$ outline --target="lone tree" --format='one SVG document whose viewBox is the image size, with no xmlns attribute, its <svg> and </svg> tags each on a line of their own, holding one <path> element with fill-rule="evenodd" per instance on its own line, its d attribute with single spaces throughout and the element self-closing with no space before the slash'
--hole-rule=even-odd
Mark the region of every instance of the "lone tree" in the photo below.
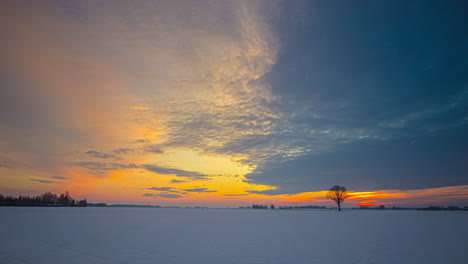
<svg viewBox="0 0 468 264">
<path fill-rule="evenodd" d="M 338 210 L 341 211 L 341 206 L 340 206 L 348 196 L 346 187 L 337 185 L 335 185 L 329 190 L 326 197 L 329 199 L 333 200 L 338 206 Z"/>
</svg>

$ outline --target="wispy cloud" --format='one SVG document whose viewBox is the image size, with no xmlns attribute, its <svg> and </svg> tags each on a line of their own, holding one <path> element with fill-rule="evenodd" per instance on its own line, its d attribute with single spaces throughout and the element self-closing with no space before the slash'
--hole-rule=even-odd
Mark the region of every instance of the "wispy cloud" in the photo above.
<svg viewBox="0 0 468 264">
<path fill-rule="evenodd" d="M 111 158 L 114 159 L 118 159 L 120 158 L 114 155 L 101 152 L 95 151 L 88 151 L 84 153 L 86 154 L 96 158 L 107 159 Z"/>
<path fill-rule="evenodd" d="M 420 53 L 415 57 L 429 58 L 449 72 L 435 71 L 438 81 L 432 81 L 429 75 L 414 71 L 409 78 L 407 69 L 422 69 L 411 63 L 399 69 L 367 54 L 361 63 L 346 65 L 355 54 L 362 54 L 362 47 L 330 45 L 328 41 L 309 43 L 300 41 L 327 39 L 328 25 L 358 25 L 330 17 L 334 23 L 322 23 L 319 31 L 302 24 L 303 32 L 314 32 L 314 36 L 282 35 L 282 28 L 295 28 L 288 24 L 277 26 L 276 17 L 294 17 L 293 12 L 278 16 L 272 15 L 278 6 L 270 1 L 143 1 L 136 5 L 123 1 L 110 3 L 74 1 L 66 4 L 7 2 L 0 8 L 2 45 L 0 59 L 3 79 L 0 100 L 0 169 L 10 171 L 30 170 L 31 175 L 65 175 L 50 179 L 65 180 L 73 187 L 82 173 L 120 175 L 110 180 L 127 180 L 141 189 L 162 184 L 153 191 L 169 194 L 178 190 L 165 185 L 190 187 L 182 183 L 196 180 L 219 179 L 227 175 L 225 166 L 211 175 L 212 169 L 182 155 L 170 155 L 182 149 L 204 158 L 222 157 L 238 167 L 231 170 L 243 184 L 237 192 L 274 197 L 310 190 L 321 190 L 333 182 L 349 185 L 382 183 L 376 187 L 362 189 L 384 189 L 397 180 L 403 184 L 390 188 L 405 188 L 419 182 L 424 187 L 466 183 L 465 133 L 463 129 L 451 131 L 467 125 L 466 109 L 468 94 L 463 76 L 464 62 Z M 154 182 L 136 182 L 122 175 L 134 168 L 142 168 L 137 176 Z M 18 169 L 16 164 L 4 161 L 3 152 L 28 165 Z M 174 176 L 170 183 L 148 176 L 149 172 Z M 337 27 L 335 43 L 347 43 L 341 28 Z M 446 138 L 459 140 L 448 148 L 440 138 L 441 133 Z M 263 184 L 280 188 L 258 191 L 252 184 Z M 215 192 L 211 188 L 187 188 L 186 192 Z M 449 57 L 462 58 L 455 48 Z M 11 177 L 14 185 L 22 185 L 18 177 Z M 445 157 L 444 166 L 432 166 Z M 420 150 L 411 153 L 407 146 Z M 418 144 L 400 144 L 399 140 Z M 340 53 L 349 55 L 344 60 Z"/>
<path fill-rule="evenodd" d="M 283 191 L 282 191 L 279 189 L 273 189 L 269 190 L 263 190 L 259 191 L 255 190 L 247 190 L 246 192 L 255 194 L 270 195 L 272 196 L 277 195 L 286 195 L 288 194 Z"/>
<path fill-rule="evenodd" d="M 123 154 L 124 155 L 130 153 L 132 150 L 133 152 L 133 149 L 127 148 L 119 148 L 114 150 L 113 151 L 113 152 L 119 155 Z"/>
<path fill-rule="evenodd" d="M 196 172 L 183 170 L 179 169 L 171 168 L 157 166 L 155 165 L 145 164 L 141 166 L 149 171 L 156 172 L 154 173 L 169 175 L 174 175 L 180 177 L 184 177 L 198 179 L 206 179 L 208 175 Z"/>
<path fill-rule="evenodd" d="M 183 197 L 182 195 L 170 193 L 160 193 L 156 194 L 150 193 L 146 193 L 141 196 L 146 197 L 151 197 L 155 198 L 159 197 L 166 198 L 174 199 Z"/>
<path fill-rule="evenodd" d="M 465 206 L 468 201 L 468 185 L 464 185 L 462 186 L 453 186 L 433 188 L 424 189 L 402 190 L 382 190 L 361 192 L 357 191 L 349 191 L 349 196 L 344 203 L 350 205 L 365 206 L 386 205 L 409 206 L 438 205 L 454 205 Z M 297 202 L 314 202 L 321 203 L 330 201 L 325 198 L 327 191 L 320 191 L 316 192 L 309 192 L 293 194 L 289 194 L 285 199 L 286 201 Z"/>
<path fill-rule="evenodd" d="M 70 164 L 72 165 L 82 167 L 92 170 L 112 170 L 127 169 L 131 169 L 138 168 L 137 164 L 132 163 L 128 164 L 110 163 L 94 162 L 78 162 Z"/>
<path fill-rule="evenodd" d="M 224 194 L 224 196 L 231 197 L 236 197 L 250 195 L 247 193 L 243 194 Z"/>
<path fill-rule="evenodd" d="M 155 153 L 160 154 L 164 152 L 162 149 L 157 146 L 153 145 L 149 145 L 149 146 L 144 147 L 144 151 L 152 153 Z"/>
<path fill-rule="evenodd" d="M 9 162 L 5 161 L 0 161 L 0 168 L 13 168 L 13 167 Z"/>
<path fill-rule="evenodd" d="M 174 189 L 171 187 L 152 187 L 150 188 L 146 188 L 149 190 L 164 191 L 171 191 Z"/>
<path fill-rule="evenodd" d="M 47 184 L 51 184 L 58 183 L 60 182 L 47 180 L 33 179 L 28 179 L 31 181 L 42 183 Z"/>
<path fill-rule="evenodd" d="M 217 192 L 214 190 L 210 190 L 207 188 L 192 188 L 188 189 L 183 189 L 184 191 L 191 192 L 202 193 L 206 193 Z"/>
<path fill-rule="evenodd" d="M 173 179 L 172 178 L 171 183 L 183 183 L 187 181 L 183 180 Z"/>
<path fill-rule="evenodd" d="M 50 178 L 62 180 L 67 180 L 68 178 L 69 177 L 59 176 L 53 176 Z"/>
</svg>

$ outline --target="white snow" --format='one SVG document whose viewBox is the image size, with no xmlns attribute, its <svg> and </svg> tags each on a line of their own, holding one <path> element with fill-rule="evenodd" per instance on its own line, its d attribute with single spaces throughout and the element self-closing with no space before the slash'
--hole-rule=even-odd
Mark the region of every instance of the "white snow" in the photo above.
<svg viewBox="0 0 468 264">
<path fill-rule="evenodd" d="M 340 212 L 332 211 L 308 211 L 209 209 L 125 208 L 48 208 L 2 207 L 0 211 L 0 263 L 70 263 L 201 263 L 205 264 L 246 263 L 296 264 L 307 263 L 425 263 L 464 263 L 468 256 L 468 212 L 382 211 L 349 210 Z"/>
</svg>

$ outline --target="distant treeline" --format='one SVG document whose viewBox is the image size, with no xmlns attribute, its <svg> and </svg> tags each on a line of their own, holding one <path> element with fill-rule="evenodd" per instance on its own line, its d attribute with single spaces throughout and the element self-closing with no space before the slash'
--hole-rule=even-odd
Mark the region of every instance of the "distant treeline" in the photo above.
<svg viewBox="0 0 468 264">
<path fill-rule="evenodd" d="M 275 209 L 275 207 L 276 206 L 272 205 L 269 207 L 266 205 L 254 204 L 251 206 L 241 206 L 238 208 L 254 209 Z"/>
<path fill-rule="evenodd" d="M 68 207 L 86 207 L 87 203 L 86 199 L 81 200 L 77 200 L 73 199 L 67 191 L 59 196 L 50 192 L 47 192 L 41 195 L 35 196 L 20 196 L 16 197 L 10 196 L 4 196 L 0 193 L 0 206 L 31 206 Z"/>
<path fill-rule="evenodd" d="M 269 207 L 266 205 L 259 205 L 256 204 L 252 205 L 252 208 L 255 209 L 268 209 Z M 273 206 L 275 205 L 271 205 L 270 208 L 272 209 L 276 208 Z"/>
<path fill-rule="evenodd" d="M 311 205 L 307 206 L 280 206 L 279 209 L 329 209 L 325 206 L 316 206 Z"/>
<path fill-rule="evenodd" d="M 385 207 L 384 205 L 380 205 L 380 206 L 373 207 L 367 206 L 362 206 L 357 208 L 353 208 L 351 209 L 371 210 L 414 210 L 435 211 L 468 211 L 468 206 L 463 207 L 451 206 L 443 207 L 445 206 L 433 206 L 422 208 L 401 207 L 395 207 L 397 206 L 389 207 Z"/>
<path fill-rule="evenodd" d="M 463 207 L 463 208 L 455 206 L 450 206 L 446 207 L 442 206 L 431 206 L 429 207 L 423 208 L 419 208 L 416 210 L 433 211 L 468 211 L 468 206 Z"/>
<path fill-rule="evenodd" d="M 325 206 L 318 206 L 310 205 L 308 206 L 280 206 L 277 208 L 282 210 L 285 209 L 329 209 Z M 274 210 L 275 208 L 275 206 L 274 205 L 270 205 L 270 206 L 258 204 L 255 204 L 251 206 L 242 206 L 238 208 L 255 209 L 270 209 Z"/>
<path fill-rule="evenodd" d="M 392 207 L 385 207 L 384 205 L 380 205 L 380 206 L 373 207 L 369 206 L 361 206 L 357 208 L 351 208 L 353 209 L 370 210 L 415 210 L 418 208 L 402 208 L 394 206 Z"/>
<path fill-rule="evenodd" d="M 147 208 L 161 208 L 161 206 L 155 205 L 140 205 L 122 204 L 116 204 L 108 205 L 105 203 L 88 203 L 88 207 L 130 207 Z"/>
</svg>

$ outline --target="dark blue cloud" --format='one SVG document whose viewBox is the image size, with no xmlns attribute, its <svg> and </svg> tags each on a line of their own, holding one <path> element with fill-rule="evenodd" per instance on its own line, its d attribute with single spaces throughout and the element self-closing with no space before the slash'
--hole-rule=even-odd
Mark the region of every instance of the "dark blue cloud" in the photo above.
<svg viewBox="0 0 468 264">
<path fill-rule="evenodd" d="M 284 15 L 276 20 L 276 31 L 282 42 L 278 61 L 267 78 L 271 83 L 274 94 L 281 98 L 271 106 L 284 117 L 270 135 L 253 136 L 226 146 L 227 151 L 253 151 L 247 146 L 275 146 L 268 149 L 273 154 L 276 149 L 280 154 L 270 155 L 262 165 L 247 177 L 254 182 L 279 186 L 278 190 L 268 191 L 272 194 L 329 189 L 333 184 L 342 184 L 354 189 L 423 188 L 468 184 L 467 164 L 468 148 L 468 38 L 466 31 L 466 6 L 460 1 L 320 1 L 282 6 Z M 290 158 L 284 154 L 289 150 Z"/>
<path fill-rule="evenodd" d="M 399 189 L 417 189 L 456 185 L 468 185 L 468 179 L 466 173 L 468 166 L 467 136 L 468 130 L 468 125 L 454 130 L 449 130 L 415 138 L 410 137 L 391 140 L 385 140 L 365 139 L 346 144 L 326 153 L 306 155 L 293 160 L 278 164 L 268 163 L 261 170 L 246 176 L 257 183 L 271 184 L 280 187 L 279 191 L 274 189 L 274 194 L 324 190 L 335 184 L 345 185 L 352 190 Z"/>
</svg>

